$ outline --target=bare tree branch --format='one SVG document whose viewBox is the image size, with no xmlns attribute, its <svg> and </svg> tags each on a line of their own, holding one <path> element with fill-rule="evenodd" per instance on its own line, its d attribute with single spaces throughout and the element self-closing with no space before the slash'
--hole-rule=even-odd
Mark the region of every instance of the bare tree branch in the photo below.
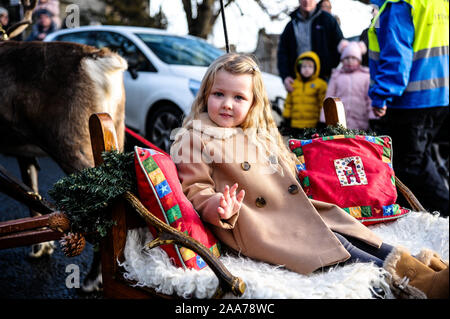
<svg viewBox="0 0 450 319">
<path fill-rule="evenodd" d="M 189 34 L 205 38 L 210 34 L 215 23 L 221 12 L 220 6 L 216 6 L 219 0 L 182 0 L 184 10 L 186 14 L 187 23 L 188 23 Z M 272 21 L 286 18 L 291 13 L 292 8 L 285 5 L 285 0 L 253 0 Z M 234 4 L 243 16 L 245 14 L 239 5 L 239 2 L 235 0 L 224 0 L 224 8 Z M 278 12 L 270 12 L 270 4 L 275 3 L 282 9 Z M 354 0 L 362 3 L 369 4 L 371 0 Z M 193 17 L 193 6 L 195 6 L 197 13 L 196 17 Z"/>
<path fill-rule="evenodd" d="M 188 25 L 191 25 L 193 21 L 192 11 L 192 7 L 191 0 L 182 0 L 183 6 L 185 12 Z"/>
</svg>

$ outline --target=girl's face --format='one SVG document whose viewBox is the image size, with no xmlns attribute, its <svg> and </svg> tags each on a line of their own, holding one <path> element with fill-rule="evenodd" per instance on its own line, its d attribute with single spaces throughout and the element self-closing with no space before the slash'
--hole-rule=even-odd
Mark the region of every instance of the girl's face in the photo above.
<svg viewBox="0 0 450 319">
<path fill-rule="evenodd" d="M 217 73 L 207 101 L 207 108 L 208 114 L 211 120 L 221 127 L 237 127 L 243 123 L 253 103 L 253 77 L 249 74 L 234 74 L 220 69 Z"/>
<path fill-rule="evenodd" d="M 356 57 L 350 56 L 346 56 L 342 61 L 344 68 L 348 69 L 349 70 L 353 70 L 357 68 L 360 64 L 360 62 Z"/>
</svg>

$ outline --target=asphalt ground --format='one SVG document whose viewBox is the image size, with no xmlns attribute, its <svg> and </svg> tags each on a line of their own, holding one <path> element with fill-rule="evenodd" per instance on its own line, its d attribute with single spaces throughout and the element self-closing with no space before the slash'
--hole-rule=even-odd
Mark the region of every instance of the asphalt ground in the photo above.
<svg viewBox="0 0 450 319">
<path fill-rule="evenodd" d="M 78 288 L 89 271 L 93 256 L 93 248 L 91 244 L 87 243 L 85 248 L 81 255 L 69 258 L 63 254 L 58 241 L 54 241 L 55 247 L 53 254 L 35 259 L 28 256 L 31 250 L 30 246 L 0 250 L 0 299 L 97 299 L 102 298 L 102 294 L 98 292 L 88 294 L 84 293 Z M 54 161 L 47 157 L 37 159 L 41 169 L 39 173 L 39 182 L 40 194 L 51 202 L 48 192 L 56 181 L 65 176 L 63 172 Z M 29 208 L 0 192 L 0 222 L 29 217 Z M 19 167 L 15 158 L 0 155 L 0 164 L 16 177 L 20 179 Z"/>
</svg>

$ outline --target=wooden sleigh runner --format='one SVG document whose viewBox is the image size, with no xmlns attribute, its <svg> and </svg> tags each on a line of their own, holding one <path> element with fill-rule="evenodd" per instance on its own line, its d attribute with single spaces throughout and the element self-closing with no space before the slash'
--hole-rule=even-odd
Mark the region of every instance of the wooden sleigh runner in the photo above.
<svg viewBox="0 0 450 319">
<path fill-rule="evenodd" d="M 127 192 L 109 208 L 112 220 L 115 224 L 102 241 L 100 246 L 103 283 L 103 293 L 106 298 L 178 298 L 176 294 L 170 295 L 160 293 L 149 287 L 136 286 L 137 282 L 124 278 L 125 269 L 119 265 L 124 261 L 124 253 L 127 240 L 127 235 L 130 230 L 137 229 L 151 225 L 157 230 L 158 236 L 145 246 L 151 249 L 166 244 L 173 244 L 190 249 L 200 255 L 220 281 L 213 298 L 219 298 L 230 292 L 235 296 L 242 296 L 246 289 L 246 283 L 240 278 L 231 274 L 227 267 L 202 244 L 163 222 L 148 211 L 134 194 Z M 0 223 L 0 249 L 15 247 L 61 238 L 71 227 L 62 227 L 61 218 L 65 217 L 59 212 L 55 211 L 54 207 L 21 183 L 10 176 L 2 168 L 1 183 L 1 190 L 32 208 L 40 211 L 45 215 L 4 222 Z M 117 150 L 117 140 L 114 126 L 108 113 L 93 114 L 90 118 L 89 123 L 91 135 L 91 142 L 96 166 L 102 164 L 103 160 L 101 156 L 103 151 Z M 327 125 L 334 125 L 338 123 L 345 125 L 345 119 L 342 102 L 336 98 L 330 98 L 324 101 L 324 107 Z M 412 210 L 421 212 L 425 210 L 411 191 L 396 178 L 396 185 L 398 190 L 407 200 Z"/>
</svg>

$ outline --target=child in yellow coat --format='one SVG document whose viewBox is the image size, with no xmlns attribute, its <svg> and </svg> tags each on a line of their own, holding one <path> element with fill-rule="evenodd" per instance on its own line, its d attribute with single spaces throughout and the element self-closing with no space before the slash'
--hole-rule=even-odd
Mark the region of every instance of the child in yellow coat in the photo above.
<svg viewBox="0 0 450 319">
<path fill-rule="evenodd" d="M 318 55 L 312 51 L 308 51 L 301 54 L 297 59 L 295 65 L 296 78 L 293 83 L 293 91 L 288 93 L 282 115 L 285 134 L 294 136 L 300 133 L 306 128 L 315 128 L 319 122 L 322 105 L 327 89 L 327 83 L 319 77 L 320 69 L 320 61 Z"/>
</svg>

